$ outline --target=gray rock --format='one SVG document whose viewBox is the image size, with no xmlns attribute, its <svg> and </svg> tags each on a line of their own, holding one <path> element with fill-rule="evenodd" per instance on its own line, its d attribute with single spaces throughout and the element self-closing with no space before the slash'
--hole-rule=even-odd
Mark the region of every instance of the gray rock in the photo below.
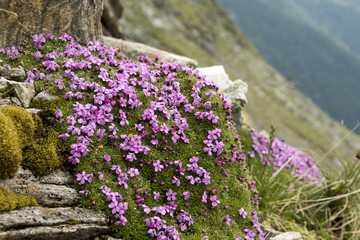
<svg viewBox="0 0 360 240">
<path fill-rule="evenodd" d="M 90 239 L 98 235 L 107 234 L 111 232 L 110 228 L 106 226 L 101 226 L 93 224 L 80 224 L 76 225 L 66 225 L 54 226 L 38 227 L 21 229 L 17 230 L 13 230 L 5 232 L 0 232 L 0 238 L 6 240 L 21 240 L 25 239 L 48 240 L 65 240 L 74 239 L 79 240 L 86 239 Z"/>
<path fill-rule="evenodd" d="M 30 102 L 33 98 L 35 95 L 35 89 L 33 84 L 32 83 L 28 83 L 12 81 L 6 79 L 2 77 L 0 79 L 0 86 L 4 86 L 6 83 L 6 88 L 9 89 L 13 89 L 13 92 L 20 102 L 23 107 L 28 108 L 30 104 Z"/>
<path fill-rule="evenodd" d="M 74 183 L 75 179 L 75 177 L 71 174 L 68 172 L 66 172 L 59 170 L 56 171 L 46 176 L 40 177 L 39 180 L 40 183 L 48 184 L 65 185 L 71 185 Z"/>
<path fill-rule="evenodd" d="M 153 58 L 157 55 L 160 56 L 161 60 L 168 62 L 177 62 L 184 65 L 192 65 L 196 66 L 198 64 L 196 60 L 161 50 L 139 43 L 117 39 L 110 37 L 104 37 L 104 44 L 108 46 L 119 48 L 121 52 L 122 52 L 132 59 L 136 60 L 139 55 L 146 56 Z"/>
<path fill-rule="evenodd" d="M 33 196 L 35 198 L 39 205 L 52 207 L 63 206 L 72 206 L 78 204 L 80 200 L 80 197 L 75 189 L 70 186 L 74 183 L 74 179 L 69 173 L 65 173 L 58 171 L 46 177 L 38 178 L 33 175 L 30 170 L 25 169 L 21 166 L 15 176 L 11 179 L 0 180 L 0 187 L 10 190 L 15 193 Z"/>
<path fill-rule="evenodd" d="M 52 101 L 56 99 L 57 97 L 58 96 L 51 95 L 47 92 L 45 91 L 43 91 L 41 92 L 35 96 L 33 100 L 39 100 L 48 101 Z"/>
<path fill-rule="evenodd" d="M 7 79 L 14 80 L 20 80 L 21 77 L 25 77 L 25 71 L 22 69 L 16 68 L 8 69 L 4 67 L 0 66 L 0 76 L 1 76 Z"/>
<path fill-rule="evenodd" d="M 14 97 L 6 97 L 4 98 L 0 98 L 0 107 L 3 107 L 11 105 L 22 106 L 22 105 L 18 98 Z"/>
<path fill-rule="evenodd" d="M 95 41 L 102 40 L 102 29 L 100 20 L 102 13 L 102 0 L 60 0 L 56 1 L 50 0 L 35 1 L 19 0 L 15 1 L 9 0 L 2 0 L 0 3 L 0 31 L 1 35 L 0 40 L 0 46 L 7 47 L 17 45 L 24 39 L 28 39 L 35 34 L 46 33 L 52 32 L 60 34 L 66 32 L 74 36 L 77 41 L 84 43 L 88 40 Z"/>
<path fill-rule="evenodd" d="M 30 108 L 25 109 L 31 114 L 36 114 L 42 111 L 42 109 Z"/>
<path fill-rule="evenodd" d="M 2 91 L 6 90 L 7 86 L 7 82 L 5 81 L 0 81 L 0 91 Z"/>
<path fill-rule="evenodd" d="M 106 214 L 93 210 L 82 208 L 73 207 L 51 208 L 47 208 L 41 207 L 35 206 L 37 207 L 24 207 L 18 210 L 9 211 L 0 213 L 0 230 L 4 230 L 34 227 L 43 226 L 51 226 L 65 224 L 86 224 L 107 225 L 109 220 Z"/>
<path fill-rule="evenodd" d="M 197 68 L 197 71 L 198 69 L 200 75 L 204 75 L 208 81 L 213 81 L 219 87 L 219 91 L 223 93 L 227 96 L 230 101 L 230 103 L 237 102 L 246 103 L 247 101 L 246 94 L 248 90 L 248 87 L 246 83 L 241 80 L 238 80 L 232 81 L 229 77 L 225 71 L 224 67 L 221 65 L 217 66 L 214 66 L 201 68 Z"/>
<path fill-rule="evenodd" d="M 269 239 L 272 240 L 303 240 L 303 239 L 300 233 L 296 232 L 285 232 L 287 233 L 283 233 Z"/>
<path fill-rule="evenodd" d="M 14 105 L 12 101 L 11 102 L 11 98 L 7 97 L 5 98 L 0 98 L 0 107 L 4 107 L 10 105 Z"/>
</svg>

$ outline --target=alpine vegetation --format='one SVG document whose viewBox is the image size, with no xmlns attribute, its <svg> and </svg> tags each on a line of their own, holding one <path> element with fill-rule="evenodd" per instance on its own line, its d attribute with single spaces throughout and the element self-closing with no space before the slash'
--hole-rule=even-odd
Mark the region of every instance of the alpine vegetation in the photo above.
<svg viewBox="0 0 360 240">
<path fill-rule="evenodd" d="M 37 35 L 20 46 L 0 50 L 0 63 L 7 68 L 23 68 L 28 76 L 22 80 L 34 84 L 37 92 L 45 91 L 59 97 L 46 107 L 57 121 L 54 129 L 66 150 L 68 162 L 73 166 L 76 178 L 76 187 L 82 196 L 81 205 L 108 213 L 115 236 L 130 239 L 264 239 L 258 222 L 257 206 L 259 201 L 254 181 L 250 177 L 240 139 L 231 118 L 231 109 L 225 97 L 217 92 L 218 88 L 213 82 L 209 82 L 190 67 L 175 63 L 166 63 L 158 57 L 152 59 L 140 55 L 138 61 L 130 60 L 116 48 L 104 46 L 98 42 L 87 42 L 85 46 L 76 42 L 66 32 L 57 37 L 50 33 Z"/>
</svg>

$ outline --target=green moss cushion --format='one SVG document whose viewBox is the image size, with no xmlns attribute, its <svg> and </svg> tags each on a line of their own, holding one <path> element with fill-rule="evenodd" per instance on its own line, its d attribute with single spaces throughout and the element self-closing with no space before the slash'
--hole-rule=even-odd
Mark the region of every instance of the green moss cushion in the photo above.
<svg viewBox="0 0 360 240">
<path fill-rule="evenodd" d="M 15 125 L 12 120 L 0 111 L 0 179 L 4 179 L 9 178 L 14 176 L 16 172 L 22 161 L 21 147 L 21 143 L 18 136 Z"/>
</svg>

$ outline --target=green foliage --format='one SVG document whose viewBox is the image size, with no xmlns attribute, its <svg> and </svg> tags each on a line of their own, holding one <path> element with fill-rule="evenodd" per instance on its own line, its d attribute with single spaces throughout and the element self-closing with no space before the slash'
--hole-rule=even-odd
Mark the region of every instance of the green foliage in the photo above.
<svg viewBox="0 0 360 240">
<path fill-rule="evenodd" d="M 360 163 L 357 161 L 343 161 L 344 171 L 340 173 L 333 169 L 323 169 L 322 173 L 325 178 L 325 183 L 319 184 L 308 184 L 303 182 L 291 175 L 291 169 L 284 168 L 279 172 L 274 173 L 273 166 L 263 166 L 263 164 L 258 156 L 251 158 L 247 154 L 250 171 L 257 183 L 257 188 L 260 192 L 260 196 L 263 198 L 259 206 L 266 219 L 265 225 L 272 227 L 278 228 L 283 231 L 297 231 L 301 232 L 304 239 L 313 239 L 316 232 L 316 237 L 322 239 L 359 239 L 360 213 Z M 253 150 L 252 145 L 251 133 L 248 129 L 243 128 L 240 133 L 245 152 L 248 153 Z"/>
<path fill-rule="evenodd" d="M 21 149 L 20 142 L 15 126 L 12 120 L 0 111 L 0 179 L 12 178 L 15 174 L 22 161 Z"/>
<path fill-rule="evenodd" d="M 9 191 L 0 188 L 0 212 L 10 211 L 11 210 L 25 206 L 37 206 L 37 204 L 36 200 L 32 197 L 13 193 Z"/>
<path fill-rule="evenodd" d="M 251 132 L 244 126 L 239 132 L 247 159 L 248 167 L 257 184 L 256 186 L 258 191 L 260 192 L 259 195 L 262 199 L 259 206 L 264 215 L 267 216 L 267 214 L 278 214 L 278 202 L 281 201 L 290 200 L 297 192 L 290 189 L 299 187 L 301 184 L 297 178 L 291 175 L 292 169 L 288 168 L 284 168 L 280 171 L 274 177 L 274 169 L 273 165 L 264 165 L 261 160 L 259 156 L 251 157 L 249 156 L 249 152 L 253 151 L 252 145 L 253 143 L 251 136 Z"/>
<path fill-rule="evenodd" d="M 20 143 L 21 148 L 25 148 L 24 147 L 32 142 L 35 128 L 33 119 L 30 113 L 25 109 L 21 107 L 15 106 L 7 106 L 2 108 L 1 107 L 0 112 L 1 112 L 12 120 L 20 141 L 19 145 Z"/>
</svg>

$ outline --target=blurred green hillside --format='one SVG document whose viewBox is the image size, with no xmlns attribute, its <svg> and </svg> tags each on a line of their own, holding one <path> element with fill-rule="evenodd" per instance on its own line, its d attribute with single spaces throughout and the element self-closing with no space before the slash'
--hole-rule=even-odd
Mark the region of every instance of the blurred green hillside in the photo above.
<svg viewBox="0 0 360 240">
<path fill-rule="evenodd" d="M 218 0 L 227 10 L 260 52 L 269 63 L 286 76 L 290 76 L 299 86 L 303 93 L 308 96 L 331 116 L 339 121 L 343 120 L 348 127 L 352 128 L 360 119 L 360 113 L 358 105 L 360 98 L 359 90 L 360 86 L 360 44 L 359 46 L 360 29 L 357 24 L 360 19 L 360 1 L 310 0 L 276 0 L 272 1 L 262 0 Z"/>
</svg>

